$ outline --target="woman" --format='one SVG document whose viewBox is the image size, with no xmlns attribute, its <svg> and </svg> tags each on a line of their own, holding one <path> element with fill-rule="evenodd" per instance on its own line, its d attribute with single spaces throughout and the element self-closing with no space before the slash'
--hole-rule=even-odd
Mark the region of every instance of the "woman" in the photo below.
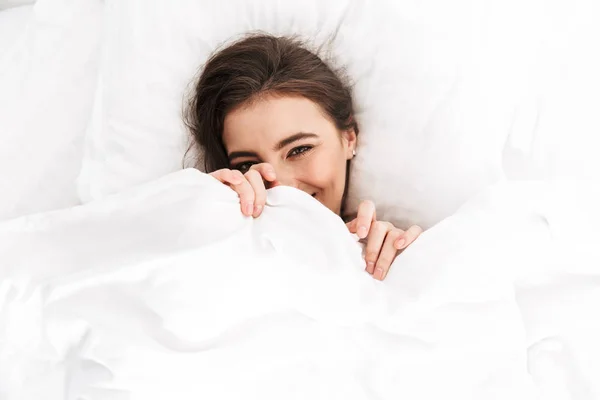
<svg viewBox="0 0 600 400">
<path fill-rule="evenodd" d="M 358 128 L 355 118 L 350 87 L 324 62 L 295 39 L 260 34 L 247 37 L 221 50 L 209 59 L 195 87 L 195 91 L 187 111 L 186 122 L 203 155 L 205 171 L 237 192 L 240 198 L 241 212 L 248 216 L 259 217 L 266 202 L 266 189 L 281 185 L 293 186 L 311 195 L 336 214 L 344 216 L 343 205 L 349 177 L 349 165 L 356 152 Z M 347 223 L 348 229 L 366 241 L 366 271 L 381 281 L 385 278 L 396 255 L 414 241 L 422 231 L 417 225 L 404 231 L 376 218 L 375 206 L 370 200 L 360 203 L 356 217 Z"/>
</svg>

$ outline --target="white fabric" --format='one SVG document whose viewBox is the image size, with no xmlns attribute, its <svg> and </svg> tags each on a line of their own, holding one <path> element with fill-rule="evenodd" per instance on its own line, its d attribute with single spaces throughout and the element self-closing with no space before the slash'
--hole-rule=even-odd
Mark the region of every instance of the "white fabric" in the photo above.
<svg viewBox="0 0 600 400">
<path fill-rule="evenodd" d="M 386 281 L 377 282 L 365 273 L 359 245 L 340 219 L 311 197 L 290 187 L 270 189 L 264 214 L 258 219 L 242 217 L 235 192 L 198 171 L 184 170 L 154 182 L 81 207 L 16 219 L 0 225 L 0 397 L 7 400 L 83 398 L 147 400 L 169 398 L 231 399 L 399 399 L 592 399 L 600 397 L 600 356 L 598 312 L 600 301 L 600 258 L 596 252 L 598 213 L 591 214 L 600 199 L 600 190 L 575 185 L 503 184 L 480 194 L 453 216 L 431 229 L 397 259 Z"/>
<path fill-rule="evenodd" d="M 31 6 L 22 6 L 13 8 L 0 12 L 0 59 L 11 50 L 25 29 L 32 13 L 33 7 Z"/>
<path fill-rule="evenodd" d="M 597 153 L 600 122 L 593 111 L 599 109 L 600 60 L 592 49 L 597 47 L 600 34 L 598 1 L 590 0 L 547 2 L 541 0 L 513 1 L 383 1 L 344 0 L 330 1 L 233 0 L 216 2 L 149 0 L 108 0 L 101 88 L 95 103 L 95 118 L 90 127 L 79 188 L 83 202 L 180 170 L 189 139 L 180 119 L 184 94 L 200 66 L 219 45 L 244 32 L 257 29 L 278 34 L 300 34 L 320 45 L 335 35 L 331 50 L 340 65 L 346 65 L 354 82 L 361 130 L 358 153 L 353 166 L 348 208 L 352 210 L 363 199 L 374 199 L 380 216 L 403 226 L 414 222 L 427 228 L 455 211 L 468 197 L 506 175 L 512 179 L 600 175 Z"/>
<path fill-rule="evenodd" d="M 0 220 L 27 214 L 79 204 L 75 182 L 81 166 L 85 128 L 88 123 L 98 71 L 102 0 L 39 0 L 30 12 L 30 17 L 18 36 L 14 38 L 13 44 L 0 54 Z M 19 8 L 1 12 L 14 14 Z"/>
<path fill-rule="evenodd" d="M 0 10 L 8 9 L 23 6 L 27 6 L 31 5 L 35 3 L 35 0 L 0 0 Z"/>
<path fill-rule="evenodd" d="M 523 87 L 503 155 L 505 172 L 509 178 L 546 178 L 585 177 L 600 180 L 600 159 L 596 156 L 600 150 L 600 121 L 594 113 L 600 106 L 600 76 L 597 72 L 600 67 L 600 56 L 590 49 L 600 46 L 600 26 L 596 22 L 600 16 L 600 3 L 594 0 L 579 0 L 573 3 L 565 1 L 548 2 L 541 0 L 532 0 L 519 3 L 519 12 L 514 13 L 515 23 L 510 28 L 498 33 L 497 42 L 506 46 L 514 42 L 513 58 L 523 73 L 519 85 Z M 507 40 L 505 34 L 512 39 Z"/>
</svg>

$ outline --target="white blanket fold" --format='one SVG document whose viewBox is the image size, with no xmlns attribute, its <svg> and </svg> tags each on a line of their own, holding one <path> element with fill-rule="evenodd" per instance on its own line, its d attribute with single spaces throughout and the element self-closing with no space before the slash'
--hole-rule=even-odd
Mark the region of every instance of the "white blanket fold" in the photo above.
<svg viewBox="0 0 600 400">
<path fill-rule="evenodd" d="M 0 224 L 0 399 L 144 399 L 183 398 L 228 399 L 238 398 L 409 399 L 529 399 L 551 395 L 577 399 L 600 394 L 592 375 L 599 370 L 600 349 L 591 338 L 600 333 L 597 323 L 584 323 L 586 331 L 558 327 L 547 309 L 553 293 L 572 296 L 560 315 L 563 322 L 573 322 L 574 316 L 591 319 L 600 302 L 600 272 L 594 256 L 584 203 L 593 204 L 598 193 L 586 189 L 585 201 L 560 187 L 529 183 L 502 184 L 480 195 L 454 215 L 428 231 L 396 259 L 386 282 L 377 282 L 365 272 L 360 245 L 341 220 L 307 194 L 284 186 L 270 190 L 264 214 L 258 219 L 242 217 L 235 192 L 196 170 L 185 170 L 149 184 L 81 207 L 16 219 Z M 552 379 L 553 373 L 568 377 L 562 380 Z M 578 224 L 577 232 L 564 230 Z"/>
</svg>

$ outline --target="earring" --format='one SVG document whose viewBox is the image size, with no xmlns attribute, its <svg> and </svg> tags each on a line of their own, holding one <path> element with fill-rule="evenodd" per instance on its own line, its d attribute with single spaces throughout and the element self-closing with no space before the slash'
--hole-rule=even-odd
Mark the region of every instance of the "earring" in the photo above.
<svg viewBox="0 0 600 400">
<path fill-rule="evenodd" d="M 356 150 L 353 149 L 352 154 L 353 157 L 356 156 Z"/>
</svg>

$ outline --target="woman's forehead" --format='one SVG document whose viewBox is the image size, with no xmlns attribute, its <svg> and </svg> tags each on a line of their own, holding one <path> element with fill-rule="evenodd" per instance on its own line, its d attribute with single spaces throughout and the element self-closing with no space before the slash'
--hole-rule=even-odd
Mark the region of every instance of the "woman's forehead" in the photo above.
<svg viewBox="0 0 600 400">
<path fill-rule="evenodd" d="M 252 102 L 245 106 L 237 108 L 227 114 L 224 123 L 223 138 L 226 144 L 245 146 L 273 145 L 282 139 L 301 132 L 323 135 L 335 128 L 331 122 L 325 117 L 317 104 L 303 97 L 291 96 L 268 96 Z"/>
</svg>

